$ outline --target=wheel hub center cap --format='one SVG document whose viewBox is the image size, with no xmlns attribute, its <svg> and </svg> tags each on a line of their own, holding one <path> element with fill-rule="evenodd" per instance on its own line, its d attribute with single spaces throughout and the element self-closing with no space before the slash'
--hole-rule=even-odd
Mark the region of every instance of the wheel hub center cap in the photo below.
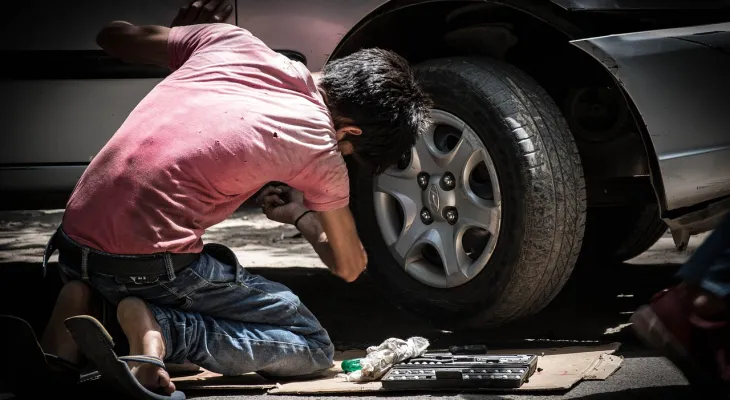
<svg viewBox="0 0 730 400">
<path fill-rule="evenodd" d="M 439 193 L 438 192 L 438 188 L 435 184 L 431 184 L 428 191 L 428 204 L 429 208 L 432 213 L 438 213 L 440 209 L 439 207 L 440 203 Z"/>
<path fill-rule="evenodd" d="M 439 175 L 434 175 L 430 177 L 428 186 L 422 193 L 422 200 L 423 204 L 430 212 L 434 219 L 440 220 L 444 220 L 443 212 L 445 208 L 455 206 L 455 190 L 448 191 L 441 187 L 440 181 L 443 178 Z"/>
</svg>

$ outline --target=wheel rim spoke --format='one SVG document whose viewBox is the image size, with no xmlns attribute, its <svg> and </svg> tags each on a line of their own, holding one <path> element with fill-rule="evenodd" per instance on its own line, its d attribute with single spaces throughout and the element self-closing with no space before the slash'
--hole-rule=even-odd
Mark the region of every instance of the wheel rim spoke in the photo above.
<svg viewBox="0 0 730 400">
<path fill-rule="evenodd" d="M 461 184 L 457 186 L 459 194 L 456 198 L 456 203 L 460 213 L 460 225 L 485 229 L 493 235 L 497 234 L 499 230 L 501 218 L 501 196 L 499 188 L 494 182 L 497 182 L 497 177 L 490 158 L 485 149 L 477 149 L 464 162 L 460 168 L 459 172 L 461 179 Z M 479 163 L 485 163 L 490 176 L 490 180 L 493 197 L 492 199 L 484 199 L 478 196 L 472 189 L 469 178 L 473 170 Z M 472 133 L 463 137 L 471 137 Z M 468 141 L 473 140 L 467 138 Z"/>
<path fill-rule="evenodd" d="M 420 221 L 416 221 L 402 230 L 404 231 L 402 233 L 392 245 L 393 249 L 400 259 L 404 266 L 409 262 L 413 255 L 415 249 L 424 243 L 424 238 L 428 230 L 424 224 Z"/>
<path fill-rule="evenodd" d="M 472 144 L 468 135 L 462 135 L 457 144 L 451 151 L 442 155 L 436 157 L 438 163 L 444 170 L 453 171 L 457 171 L 462 170 L 467 163 L 469 159 L 479 153 L 481 149 L 477 148 Z"/>
<path fill-rule="evenodd" d="M 378 176 L 375 180 L 375 193 L 380 192 L 388 194 L 395 197 L 400 201 L 403 201 L 407 198 L 411 203 L 420 198 L 421 189 L 419 187 L 415 179 L 403 175 L 387 172 Z"/>
<path fill-rule="evenodd" d="M 468 281 L 467 272 L 471 263 L 470 260 L 462 248 L 460 232 L 453 226 L 446 224 L 440 224 L 439 226 L 427 230 L 421 237 L 420 243 L 432 245 L 437 251 L 443 266 L 443 271 L 448 285 L 455 285 Z"/>
<path fill-rule="evenodd" d="M 454 227 L 447 225 L 442 225 L 438 230 L 441 243 L 439 250 L 444 267 L 444 271 L 449 279 L 456 279 L 458 274 L 463 274 L 465 263 L 463 257 L 460 257 L 461 246 L 458 242 Z"/>
<path fill-rule="evenodd" d="M 459 225 L 464 228 L 475 227 L 487 230 L 491 234 L 496 235 L 499 228 L 499 221 L 501 217 L 501 211 L 497 204 L 492 200 L 486 200 L 479 198 L 475 195 L 467 190 L 462 190 L 461 196 L 457 197 L 457 207 L 459 211 Z"/>
<path fill-rule="evenodd" d="M 434 136 L 436 125 L 432 124 L 416 142 L 413 151 L 412 164 L 418 164 L 420 170 L 429 171 L 434 171 L 440 168 L 435 155 L 438 151 L 434 142 Z"/>
<path fill-rule="evenodd" d="M 416 143 L 416 144 L 410 151 L 410 159 L 409 163 L 407 167 L 401 170 L 396 167 L 391 167 L 384 173 L 405 179 L 415 178 L 422 169 L 421 161 L 419 153 L 419 145 L 422 141 L 422 138 L 419 138 Z"/>
<path fill-rule="evenodd" d="M 384 193 L 393 197 L 398 203 L 403 212 L 403 227 L 399 232 L 381 229 L 384 241 L 389 245 L 393 245 L 399 236 L 403 235 L 412 225 L 418 216 L 419 208 L 417 201 L 420 191 L 415 179 L 408 179 L 401 175 L 387 171 L 376 178 L 374 184 L 374 190 L 376 194 L 380 193 Z M 380 226 L 392 225 L 394 219 L 397 213 L 382 211 L 375 214 Z M 380 202 L 381 209 L 384 203 Z"/>
</svg>

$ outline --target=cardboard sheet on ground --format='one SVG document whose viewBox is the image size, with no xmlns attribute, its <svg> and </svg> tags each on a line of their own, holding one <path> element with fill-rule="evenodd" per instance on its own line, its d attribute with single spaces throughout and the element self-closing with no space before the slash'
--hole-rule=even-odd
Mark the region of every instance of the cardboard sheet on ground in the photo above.
<svg viewBox="0 0 730 400">
<path fill-rule="evenodd" d="M 622 358 L 613 354 L 618 350 L 620 343 L 611 343 L 606 345 L 534 349 L 498 349 L 490 350 L 490 354 L 539 354 L 538 366 L 539 370 L 520 389 L 508 389 L 512 391 L 539 391 L 566 390 L 583 380 L 605 380 L 621 366 Z M 179 390 L 204 389 L 229 390 L 268 390 L 268 394 L 325 394 L 385 391 L 379 381 L 364 383 L 352 383 L 336 376 L 340 372 L 340 361 L 365 356 L 365 351 L 348 351 L 335 353 L 335 366 L 321 379 L 300 382 L 280 383 L 268 381 L 255 374 L 249 374 L 236 377 L 225 377 L 206 371 L 195 375 L 173 378 Z M 501 389 L 484 389 L 494 391 Z M 479 389 L 468 389 L 474 391 Z"/>
</svg>

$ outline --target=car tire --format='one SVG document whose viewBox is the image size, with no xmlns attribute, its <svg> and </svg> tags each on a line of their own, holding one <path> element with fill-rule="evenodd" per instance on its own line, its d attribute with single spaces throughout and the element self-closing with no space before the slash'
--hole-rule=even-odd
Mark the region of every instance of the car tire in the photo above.
<svg viewBox="0 0 730 400">
<path fill-rule="evenodd" d="M 492 59 L 460 58 L 429 60 L 415 67 L 417 77 L 434 102 L 434 108 L 457 116 L 474 131 L 493 161 L 501 194 L 501 219 L 499 232 L 491 256 L 479 273 L 466 283 L 450 288 L 433 287 L 414 279 L 393 256 L 381 233 L 376 212 L 374 184 L 378 178 L 353 168 L 353 209 L 360 234 L 369 256 L 368 272 L 400 303 L 413 312 L 446 329 L 492 327 L 538 312 L 556 296 L 570 275 L 580 250 L 584 231 L 586 207 L 585 185 L 579 154 L 567 124 L 553 100 L 535 81 L 513 66 Z"/>
<path fill-rule="evenodd" d="M 668 226 L 660 217 L 657 204 L 646 204 L 641 206 L 615 207 L 592 210 L 588 216 L 584 244 L 580 257 L 580 262 L 608 264 L 620 263 L 637 257 L 653 246 L 667 232 Z"/>
</svg>

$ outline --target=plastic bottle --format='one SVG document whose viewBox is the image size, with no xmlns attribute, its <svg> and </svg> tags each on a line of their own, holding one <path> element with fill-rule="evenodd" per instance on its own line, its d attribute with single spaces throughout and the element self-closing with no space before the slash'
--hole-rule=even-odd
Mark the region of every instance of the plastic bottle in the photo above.
<svg viewBox="0 0 730 400">
<path fill-rule="evenodd" d="M 344 360 L 341 363 L 341 367 L 344 372 L 351 372 L 356 371 L 362 369 L 362 367 L 360 363 L 360 358 L 356 359 L 352 359 Z"/>
</svg>

